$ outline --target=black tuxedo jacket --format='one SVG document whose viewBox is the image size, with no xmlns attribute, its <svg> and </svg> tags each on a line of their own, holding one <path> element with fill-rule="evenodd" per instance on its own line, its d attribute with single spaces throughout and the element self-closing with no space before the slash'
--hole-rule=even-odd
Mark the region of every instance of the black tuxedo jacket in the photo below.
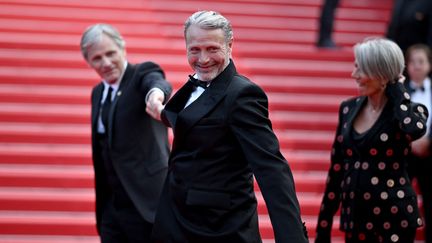
<svg viewBox="0 0 432 243">
<path fill-rule="evenodd" d="M 299 206 L 295 192 L 293 177 L 287 162 L 280 153 L 278 140 L 272 130 L 271 123 L 268 117 L 268 104 L 266 95 L 259 87 L 237 73 L 232 60 L 229 65 L 211 84 L 197 100 L 184 109 L 186 103 L 194 87 L 190 82 L 186 83 L 167 104 L 162 114 L 163 121 L 174 129 L 173 147 L 169 162 L 169 171 L 155 221 L 153 235 L 156 242 L 203 242 L 246 243 L 261 242 L 258 226 L 257 205 L 253 187 L 254 174 L 260 187 L 268 209 L 273 226 L 277 242 L 293 242 L 300 243 L 307 242 L 300 216 Z"/>
<path fill-rule="evenodd" d="M 158 200 L 166 174 L 169 151 L 167 129 L 162 123 L 151 118 L 145 111 L 146 107 L 145 98 L 149 90 L 156 87 L 164 92 L 167 99 L 171 92 L 171 85 L 164 80 L 164 73 L 158 65 L 149 62 L 138 65 L 128 64 L 109 112 L 109 128 L 107 132 L 111 157 L 114 170 L 128 195 L 144 219 L 149 222 L 153 222 Z M 99 83 L 92 91 L 92 110 L 91 114 L 92 134 L 92 151 L 95 174 L 96 204 L 96 212 L 98 228 L 103 210 L 110 196 L 109 194 L 101 150 L 97 140 L 97 122 L 99 114 L 103 89 L 103 83 Z"/>
</svg>

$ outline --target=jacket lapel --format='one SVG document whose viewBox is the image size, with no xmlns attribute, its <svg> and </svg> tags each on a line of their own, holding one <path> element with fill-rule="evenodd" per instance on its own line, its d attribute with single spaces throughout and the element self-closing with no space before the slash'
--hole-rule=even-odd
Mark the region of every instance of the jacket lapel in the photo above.
<svg viewBox="0 0 432 243">
<path fill-rule="evenodd" d="M 123 95 L 123 91 L 127 89 L 129 80 L 131 80 L 135 70 L 135 66 L 128 63 L 128 64 L 118 89 L 116 93 L 112 104 L 110 108 L 108 119 L 109 120 L 109 124 L 114 124 L 114 117 L 118 101 L 121 97 Z M 113 125 L 108 126 L 108 133 L 109 145 L 111 145 L 112 141 Z"/>
<path fill-rule="evenodd" d="M 219 102 L 225 95 L 225 93 L 217 92 L 209 87 L 199 98 L 179 113 L 177 121 L 175 134 L 180 138 L 192 127 L 202 118 L 212 110 Z"/>
<path fill-rule="evenodd" d="M 345 124 L 347 124 L 346 132 L 346 136 L 351 137 L 352 129 L 354 129 L 353 126 L 354 119 L 355 119 L 366 101 L 366 96 L 361 96 L 356 104 L 356 106 L 352 107 L 349 108 L 354 110 L 353 111 L 349 116 L 348 116 Z"/>
<path fill-rule="evenodd" d="M 164 109 L 163 114 L 168 122 L 166 125 L 175 129 L 178 115 L 184 108 L 184 107 L 188 100 L 194 88 L 194 86 L 189 82 L 187 82 L 184 86 L 179 89 L 169 101 L 166 105 Z"/>
<path fill-rule="evenodd" d="M 92 114 L 91 121 L 92 127 L 94 131 L 97 131 L 97 123 L 99 116 L 101 103 L 101 99 L 103 91 L 103 87 L 104 87 L 101 82 L 95 89 L 94 91 L 92 103 L 92 109 L 91 116 Z"/>
</svg>

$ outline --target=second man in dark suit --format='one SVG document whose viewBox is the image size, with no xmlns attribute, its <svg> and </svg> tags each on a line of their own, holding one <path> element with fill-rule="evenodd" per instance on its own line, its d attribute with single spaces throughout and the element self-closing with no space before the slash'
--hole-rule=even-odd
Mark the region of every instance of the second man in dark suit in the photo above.
<svg viewBox="0 0 432 243">
<path fill-rule="evenodd" d="M 231 57 L 233 40 L 232 28 L 228 20 L 218 13 L 211 11 L 201 11 L 193 14 L 185 23 L 185 36 L 188 61 L 195 73 L 167 104 L 162 113 L 162 120 L 174 130 L 173 148 L 169 162 L 169 171 L 156 216 L 153 235 L 156 242 L 222 243 L 252 243 L 261 242 L 258 225 L 257 203 L 254 192 L 253 183 L 255 176 L 267 205 L 274 231 L 276 242 L 303 243 L 307 241 L 294 186 L 294 181 L 289 165 L 280 152 L 279 144 L 268 116 L 268 103 L 266 95 L 260 87 L 238 73 Z"/>
<path fill-rule="evenodd" d="M 101 77 L 102 81 L 93 88 L 91 101 L 92 105 L 91 119 L 92 135 L 92 151 L 95 173 L 97 229 L 101 237 L 102 243 L 140 243 L 149 242 L 154 216 L 163 183 L 166 176 L 169 152 L 167 130 L 163 124 L 153 118 L 158 116 L 156 110 L 170 97 L 171 87 L 164 77 L 164 73 L 159 66 L 151 62 L 146 62 L 136 65 L 127 62 L 126 56 L 125 43 L 119 32 L 111 26 L 106 24 L 98 24 L 88 28 L 84 33 L 81 40 L 81 51 L 86 61 Z"/>
</svg>

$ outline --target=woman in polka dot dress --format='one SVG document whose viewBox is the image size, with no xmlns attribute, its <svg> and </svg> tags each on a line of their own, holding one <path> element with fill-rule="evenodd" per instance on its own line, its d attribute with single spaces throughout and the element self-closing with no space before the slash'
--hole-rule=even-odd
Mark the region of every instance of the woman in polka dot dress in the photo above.
<svg viewBox="0 0 432 243">
<path fill-rule="evenodd" d="M 392 41 L 379 38 L 366 40 L 354 46 L 355 64 L 352 76 L 357 82 L 360 96 L 342 102 L 339 112 L 339 121 L 331 154 L 331 165 L 328 175 L 324 197 L 321 205 L 317 228 L 316 243 L 331 242 L 331 230 L 333 217 L 340 207 L 340 229 L 345 232 L 345 241 L 350 243 L 357 242 L 373 243 L 378 242 L 394 242 L 409 243 L 414 242 L 416 230 L 422 223 L 419 217 L 416 195 L 409 181 L 406 169 L 408 154 L 410 150 L 410 143 L 423 135 L 426 131 L 427 109 L 422 105 L 411 102 L 410 97 L 404 88 L 402 74 L 404 67 L 404 57 L 399 47 Z"/>
</svg>

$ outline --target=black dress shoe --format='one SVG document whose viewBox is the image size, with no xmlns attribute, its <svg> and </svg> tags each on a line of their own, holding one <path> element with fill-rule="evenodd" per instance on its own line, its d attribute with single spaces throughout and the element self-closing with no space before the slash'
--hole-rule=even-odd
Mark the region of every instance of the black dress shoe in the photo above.
<svg viewBox="0 0 432 243">
<path fill-rule="evenodd" d="M 322 48 L 335 49 L 339 49 L 340 47 L 335 44 L 333 40 L 329 39 L 325 39 L 327 40 L 318 41 L 317 43 L 317 47 Z"/>
</svg>

